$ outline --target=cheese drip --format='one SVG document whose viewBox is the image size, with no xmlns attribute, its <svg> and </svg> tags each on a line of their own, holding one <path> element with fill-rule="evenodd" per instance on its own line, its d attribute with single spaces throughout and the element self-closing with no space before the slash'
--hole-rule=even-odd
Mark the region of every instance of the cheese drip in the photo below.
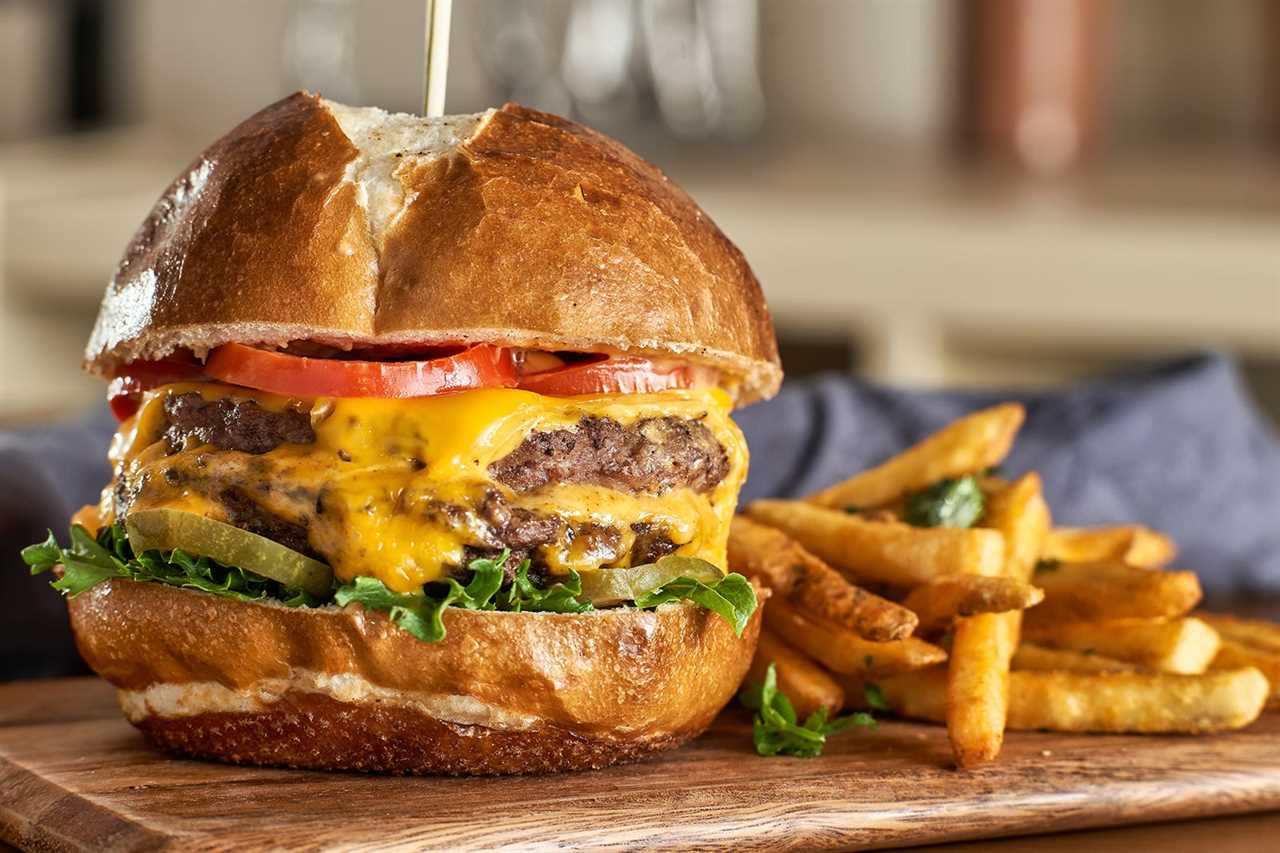
<svg viewBox="0 0 1280 853">
<path fill-rule="evenodd" d="M 718 389 L 676 390 L 650 394 L 550 397 L 513 389 L 478 390 L 434 397 L 394 400 L 363 398 L 321 398 L 309 403 L 211 382 L 168 385 L 147 394 L 137 415 L 122 424 L 111 447 L 117 480 L 140 484 L 130 509 L 171 507 L 227 521 L 229 513 L 216 492 L 233 487 L 282 520 L 305 527 L 310 546 L 332 566 L 339 582 L 370 575 L 397 591 L 413 591 L 464 563 L 466 546 L 484 547 L 482 523 L 476 513 L 487 491 L 499 490 L 512 507 L 558 516 L 573 525 L 604 525 L 622 536 L 613 554 L 603 554 L 566 534 L 536 552 L 553 573 L 592 571 L 604 565 L 628 565 L 635 522 L 666 527 L 678 554 L 701 558 L 723 567 L 728 529 L 747 467 L 747 450 L 741 433 L 729 417 L 730 399 Z M 491 479 L 487 467 L 514 450 L 531 432 L 573 428 L 587 416 L 614 419 L 625 426 L 647 418 L 673 417 L 700 420 L 723 446 L 729 461 L 728 475 L 708 494 L 678 487 L 658 495 L 629 493 L 592 485 L 556 484 L 521 495 Z M 309 408 L 317 440 L 310 445 L 285 444 L 259 456 L 201 445 L 170 454 L 163 438 L 165 396 L 192 391 L 211 401 L 225 396 L 254 400 L 266 409 Z"/>
</svg>

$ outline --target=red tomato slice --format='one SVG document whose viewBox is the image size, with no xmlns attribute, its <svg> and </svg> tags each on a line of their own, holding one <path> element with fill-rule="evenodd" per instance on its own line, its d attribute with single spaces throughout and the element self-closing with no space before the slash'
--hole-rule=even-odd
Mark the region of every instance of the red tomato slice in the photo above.
<svg viewBox="0 0 1280 853">
<path fill-rule="evenodd" d="M 689 365 L 660 363 L 640 357 L 612 356 L 593 361 L 573 363 L 559 368 L 521 376 L 519 388 L 550 396 L 568 396 L 605 393 L 649 393 L 678 388 L 688 388 L 711 383 L 713 379 L 708 369 Z"/>
<path fill-rule="evenodd" d="M 142 392 L 162 385 L 199 378 L 203 372 L 202 366 L 196 361 L 176 358 L 154 361 L 136 361 L 123 366 L 117 370 L 108 385 L 108 403 L 113 413 L 121 422 L 133 415 L 139 407 Z"/>
<path fill-rule="evenodd" d="M 420 361 L 370 361 L 303 357 L 234 343 L 219 347 L 212 352 L 204 369 L 210 377 L 226 382 L 273 393 L 298 397 L 324 396 L 397 398 L 420 397 L 477 388 L 514 387 L 518 380 L 511 350 L 486 344 L 470 346 L 454 354 Z"/>
</svg>

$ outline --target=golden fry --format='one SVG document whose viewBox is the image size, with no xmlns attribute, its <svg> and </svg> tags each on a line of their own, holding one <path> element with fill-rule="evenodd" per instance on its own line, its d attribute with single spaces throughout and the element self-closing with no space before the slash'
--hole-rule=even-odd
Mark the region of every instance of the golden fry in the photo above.
<svg viewBox="0 0 1280 853">
<path fill-rule="evenodd" d="M 1035 573 L 1034 582 L 1045 591 L 1045 601 L 1027 616 L 1027 625 L 1045 625 L 1054 623 L 1132 618 L 1157 618 L 1181 616 L 1190 611 L 1201 599 L 1201 587 L 1194 573 L 1189 571 L 1163 571 L 1140 568 L 1117 562 L 1095 562 L 1091 563 L 1065 563 L 1045 567 Z"/>
<path fill-rule="evenodd" d="M 1053 529 L 1047 537 L 1042 555 L 1044 559 L 1067 563 L 1107 561 L 1118 561 L 1145 568 L 1158 568 L 1170 564 L 1177 555 L 1176 545 L 1168 536 L 1141 525 L 1115 526 L 1083 528 L 1062 527 Z"/>
<path fill-rule="evenodd" d="M 1020 404 L 1007 403 L 976 412 L 956 421 L 912 447 L 876 467 L 856 474 L 847 480 L 809 497 L 811 503 L 842 510 L 850 506 L 865 509 L 883 506 L 910 492 L 921 490 L 942 479 L 980 472 L 1001 462 L 1007 454 L 1024 418 L 1024 409 Z"/>
<path fill-rule="evenodd" d="M 1008 707 L 1010 661 L 1019 642 L 1022 610 L 993 614 L 985 614 L 957 621 L 948 669 L 947 728 L 957 765 L 963 768 L 994 760 L 1000 752 Z M 1006 545 L 1002 577 L 1024 582 L 1030 575 L 1051 523 L 1038 474 L 1030 473 L 989 497 L 984 523 L 1000 533 Z"/>
<path fill-rule="evenodd" d="M 820 707 L 834 713 L 844 705 L 844 693 L 842 688 L 831 676 L 802 654 L 786 644 L 770 631 L 761 630 L 756 652 L 744 684 L 763 683 L 770 662 L 775 665 L 778 687 L 788 697 L 801 720 Z"/>
<path fill-rule="evenodd" d="M 850 629 L 867 639 L 879 642 L 901 639 L 912 635 L 918 621 L 916 615 L 907 608 L 887 600 L 851 584 L 841 575 L 780 531 L 739 516 L 732 520 L 728 545 L 728 564 L 730 569 L 755 578 L 774 591 L 776 598 L 787 598 L 796 608 Z"/>
<path fill-rule="evenodd" d="M 1243 727 L 1254 721 L 1262 711 L 1269 689 L 1265 678 L 1254 668 L 1193 675 L 1175 675 L 1159 673 L 1116 673 L 1104 674 L 1024 672 L 1014 673 L 1016 700 L 1011 703 L 1008 726 L 1013 729 L 1032 730 L 1044 729 L 1072 732 L 1203 733 Z"/>
<path fill-rule="evenodd" d="M 769 629 L 791 646 L 819 662 L 828 669 L 838 673 L 876 676 L 924 667 L 947 659 L 945 650 L 914 637 L 883 643 L 872 642 L 843 627 L 802 613 L 784 599 L 774 598 L 764 607 L 764 620 Z"/>
<path fill-rule="evenodd" d="M 1263 650 L 1224 636 L 1221 646 L 1210 667 L 1211 670 L 1227 670 L 1253 667 L 1259 670 L 1270 684 L 1269 706 L 1273 707 L 1280 706 L 1280 653 Z"/>
<path fill-rule="evenodd" d="M 945 630 L 956 618 L 1015 610 L 1023 610 L 1038 604 L 1045 596 L 1040 589 L 1020 580 L 1001 576 L 993 577 L 960 575 L 935 580 L 912 590 L 903 602 L 904 606 L 915 612 L 919 619 L 918 629 L 922 634 Z"/>
<path fill-rule="evenodd" d="M 1267 680 L 1256 669 L 1246 668 L 1195 675 L 1156 673 L 1089 673 L 1016 671 L 1011 674 L 1007 724 L 1009 729 L 1083 732 L 1160 734 L 1165 733 L 1199 734 L 1243 727 L 1256 720 L 1268 696 Z M 888 677 L 876 682 L 891 709 L 902 716 L 942 723 L 947 695 L 946 671 L 938 668 Z"/>
<path fill-rule="evenodd" d="M 853 582 L 884 583 L 892 586 L 913 587 L 939 577 L 957 574 L 999 575 L 1004 559 L 1004 538 L 994 530 L 945 528 L 917 528 L 903 523 L 876 521 L 800 502 L 779 500 L 761 500 L 748 505 L 747 513 L 750 518 L 783 531 L 805 548 L 843 573 Z"/>
<path fill-rule="evenodd" d="M 1010 659 L 1017 644 L 1021 611 L 980 615 L 959 620 L 956 624 L 948 669 L 947 702 L 947 728 L 957 766 L 964 768 L 994 760 L 1000 752 L 1008 705 Z"/>
<path fill-rule="evenodd" d="M 1252 647 L 1280 654 L 1280 624 L 1268 621 L 1248 619 L 1212 614 L 1199 613 L 1197 617 L 1208 623 L 1223 636 Z"/>
<path fill-rule="evenodd" d="M 1005 487 L 988 495 L 986 512 L 981 522 L 982 526 L 1000 532 L 1006 542 L 1002 576 L 1025 581 L 1029 580 L 1043 547 L 1044 539 L 1051 526 L 1049 508 L 1043 497 L 1042 483 L 1038 474 L 1032 471 Z"/>
<path fill-rule="evenodd" d="M 1065 649 L 1056 649 L 1032 643 L 1023 642 L 1017 649 L 1011 663 L 1012 670 L 1095 672 L 1128 672 L 1137 671 L 1141 668 L 1135 664 L 1095 654 Z"/>
<path fill-rule="evenodd" d="M 1203 673 L 1217 654 L 1220 644 L 1219 634 L 1204 621 L 1191 617 L 1175 619 L 1133 619 L 1026 626 L 1024 639 L 1051 647 L 1099 654 L 1163 672 L 1187 674 Z"/>
</svg>

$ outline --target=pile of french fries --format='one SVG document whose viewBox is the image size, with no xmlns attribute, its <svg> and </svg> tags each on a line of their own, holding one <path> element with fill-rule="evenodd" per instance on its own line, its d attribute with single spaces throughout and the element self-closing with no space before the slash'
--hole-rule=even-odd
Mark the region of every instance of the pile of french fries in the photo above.
<svg viewBox="0 0 1280 853">
<path fill-rule="evenodd" d="M 1280 625 L 1193 613 L 1202 593 L 1194 573 L 1166 569 L 1177 553 L 1170 538 L 1144 527 L 1054 528 L 1036 472 L 1007 481 L 996 475 L 1025 417 L 1021 406 L 1007 403 L 964 417 L 896 457 L 803 500 L 758 500 L 732 523 L 728 565 L 770 588 L 758 652 L 747 680 L 761 681 L 770 663 L 801 718 L 819 708 L 875 709 L 946 725 L 957 766 L 971 767 L 997 758 L 1006 729 L 1074 732 L 1203 733 L 1242 727 L 1255 720 L 1269 701 L 1280 704 Z M 981 514 L 968 526 L 917 526 L 902 520 L 911 502 L 938 483 L 963 479 L 981 489 Z"/>
</svg>

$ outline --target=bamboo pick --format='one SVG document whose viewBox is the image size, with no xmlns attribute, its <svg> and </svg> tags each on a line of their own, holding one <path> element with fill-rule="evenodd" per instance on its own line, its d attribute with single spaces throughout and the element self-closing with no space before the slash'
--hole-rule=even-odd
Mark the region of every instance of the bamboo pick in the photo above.
<svg viewBox="0 0 1280 853">
<path fill-rule="evenodd" d="M 423 83 L 424 116 L 435 117 L 444 115 L 452 0 L 425 0 L 424 78 Z"/>
</svg>

